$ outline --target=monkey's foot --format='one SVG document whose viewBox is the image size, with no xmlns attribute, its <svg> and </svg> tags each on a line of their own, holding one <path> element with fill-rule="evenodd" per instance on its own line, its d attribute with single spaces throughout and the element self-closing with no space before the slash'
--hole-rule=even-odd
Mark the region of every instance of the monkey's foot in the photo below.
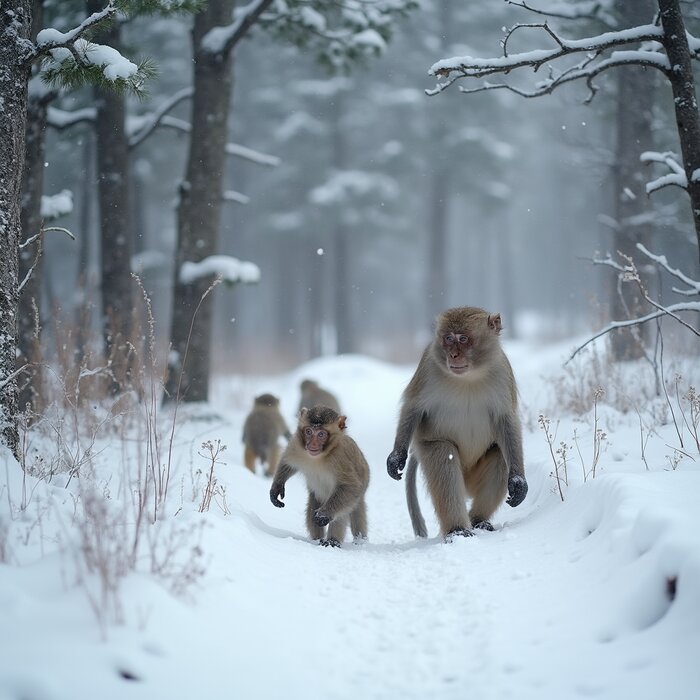
<svg viewBox="0 0 700 700">
<path fill-rule="evenodd" d="M 472 520 L 474 528 L 492 532 L 496 530 L 489 520 Z"/>
<path fill-rule="evenodd" d="M 319 542 L 320 545 L 326 547 L 341 547 L 341 543 L 336 537 L 331 537 L 327 539 L 321 539 Z"/>
<path fill-rule="evenodd" d="M 353 538 L 353 544 L 358 545 L 363 545 L 367 543 L 369 538 L 365 535 L 361 535 L 363 536 L 357 536 Z"/>
<path fill-rule="evenodd" d="M 458 527 L 449 531 L 445 537 L 445 542 L 453 542 L 454 537 L 458 536 L 463 537 L 471 537 L 474 535 L 473 531 L 467 528 L 463 527 Z"/>
</svg>

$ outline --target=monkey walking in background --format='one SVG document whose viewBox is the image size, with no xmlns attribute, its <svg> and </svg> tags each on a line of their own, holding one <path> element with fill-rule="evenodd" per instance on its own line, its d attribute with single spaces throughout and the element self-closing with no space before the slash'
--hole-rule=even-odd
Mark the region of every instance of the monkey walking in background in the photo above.
<svg viewBox="0 0 700 700">
<path fill-rule="evenodd" d="M 305 476 L 308 490 L 308 499 L 306 513 L 306 524 L 310 537 L 325 546 L 339 547 L 345 536 L 348 522 L 355 542 L 360 542 L 367 538 L 367 524 L 365 496 L 369 481 L 369 467 L 363 454 L 353 439 L 345 433 L 346 417 L 325 406 L 316 406 L 310 409 L 301 408 L 298 426 L 281 458 L 270 489 L 270 499 L 276 507 L 284 507 L 285 484 L 289 478 L 299 471 Z"/>
<path fill-rule="evenodd" d="M 524 500 L 528 489 L 524 471 L 521 427 L 517 407 L 517 390 L 511 366 L 500 345 L 501 317 L 473 307 L 447 309 L 437 317 L 435 337 L 424 351 L 415 373 L 403 393 L 401 411 L 393 450 L 387 460 L 388 473 L 396 480 L 401 479 L 411 445 L 411 453 L 406 470 L 406 496 L 409 513 L 416 537 L 428 537 L 416 494 L 416 468 L 421 464 L 443 536 L 450 540 L 452 535 L 473 535 L 472 527 L 494 530 L 489 519 L 503 501 L 514 507 Z M 468 513 L 465 502 L 468 496 L 473 499 Z"/>
<path fill-rule="evenodd" d="M 309 407 L 322 405 L 330 408 L 340 414 L 341 411 L 339 403 L 335 396 L 327 390 L 320 387 L 317 382 L 309 379 L 304 379 L 300 385 L 301 396 L 299 406 L 299 412 L 304 407 Z"/>
<path fill-rule="evenodd" d="M 292 436 L 279 410 L 279 399 L 272 394 L 266 393 L 255 398 L 253 407 L 245 420 L 242 438 L 245 446 L 244 453 L 245 466 L 255 474 L 256 459 L 263 463 L 266 476 L 272 476 L 276 468 L 280 455 L 279 437 L 283 436 L 288 439 Z"/>
</svg>

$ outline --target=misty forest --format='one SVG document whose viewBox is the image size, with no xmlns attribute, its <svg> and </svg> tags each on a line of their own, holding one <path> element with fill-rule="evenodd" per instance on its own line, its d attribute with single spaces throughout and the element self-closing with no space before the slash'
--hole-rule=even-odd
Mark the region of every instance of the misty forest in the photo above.
<svg viewBox="0 0 700 700">
<path fill-rule="evenodd" d="M 673 674 L 680 699 L 696 697 L 700 626 L 699 515 L 690 495 L 700 488 L 700 111 L 700 2 L 681 0 L 0 0 L 0 606 L 2 698 L 293 697 L 460 698 L 469 686 L 485 698 L 658 697 Z M 510 488 L 486 530 L 465 538 L 446 537 L 427 475 L 418 479 L 428 533 L 411 534 L 403 491 L 386 473 L 405 389 L 444 309 L 483 308 L 513 368 L 529 493 L 521 506 Z M 316 401 L 335 407 L 369 462 L 369 540 L 362 546 L 312 547 L 304 529 L 304 479 L 290 480 L 285 510 L 271 508 L 268 493 L 279 455 L 294 439 L 310 379 L 332 393 Z M 256 464 L 247 420 L 256 400 L 270 393 L 282 421 L 266 463 Z M 263 658 L 282 647 L 286 691 L 265 686 Z M 330 661 L 327 673 L 302 651 L 315 645 Z M 537 579 L 559 582 L 559 591 L 541 602 Z M 82 673 L 66 662 L 74 652 L 88 660 Z M 520 659 L 506 664 L 497 647 Z M 328 605 L 328 620 L 310 611 Z"/>
</svg>

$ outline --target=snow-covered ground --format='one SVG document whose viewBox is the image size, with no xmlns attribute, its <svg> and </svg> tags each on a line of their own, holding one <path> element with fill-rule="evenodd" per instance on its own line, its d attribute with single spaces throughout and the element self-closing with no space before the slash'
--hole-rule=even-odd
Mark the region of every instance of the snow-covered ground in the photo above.
<svg viewBox="0 0 700 700">
<path fill-rule="evenodd" d="M 493 519 L 497 530 L 447 544 L 440 539 L 427 495 L 420 492 L 431 539 L 414 540 L 404 501 L 404 485 L 388 478 L 384 463 L 392 445 L 399 397 L 413 370 L 357 356 L 315 360 L 284 376 L 220 378 L 209 407 L 180 405 L 173 444 L 168 500 L 157 526 L 141 526 L 135 570 L 129 564 L 136 524 L 140 460 L 152 430 L 122 432 L 105 423 L 87 458 L 80 479 L 55 474 L 50 483 L 23 477 L 12 461 L 0 470 L 0 699 L 16 700 L 282 698 L 453 698 L 561 700 L 580 696 L 615 700 L 700 697 L 700 458 L 689 428 L 690 407 L 682 395 L 698 379 L 696 362 L 669 400 L 642 398 L 639 367 L 617 376 L 616 384 L 579 418 L 568 411 L 592 362 L 579 363 L 579 376 L 562 381 L 561 361 L 573 343 L 536 349 L 523 343 L 506 345 L 520 385 L 529 495 L 519 508 L 502 507 Z M 304 524 L 305 488 L 300 475 L 288 482 L 285 509 L 275 509 L 268 500 L 269 480 L 242 467 L 241 427 L 254 395 L 267 391 L 279 395 L 285 418 L 293 424 L 300 380 L 309 376 L 335 392 L 348 416 L 348 430 L 364 451 L 372 470 L 368 498 L 370 543 L 338 549 L 316 547 L 307 540 Z M 198 512 L 210 463 L 203 442 L 227 444 L 215 469 L 218 489 L 207 512 Z M 563 502 L 552 474 L 562 440 L 567 446 L 568 485 L 562 484 Z M 161 455 L 167 455 L 172 414 L 161 412 Z M 629 386 L 628 409 L 624 414 L 606 403 L 608 396 L 624 394 Z M 550 421 L 553 456 L 537 419 L 542 412 Z M 593 477 L 596 426 L 601 454 Z"/>
</svg>

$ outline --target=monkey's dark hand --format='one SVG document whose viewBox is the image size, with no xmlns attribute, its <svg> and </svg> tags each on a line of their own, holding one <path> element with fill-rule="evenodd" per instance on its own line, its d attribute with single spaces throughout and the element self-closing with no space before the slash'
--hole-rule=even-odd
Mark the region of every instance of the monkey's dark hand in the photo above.
<svg viewBox="0 0 700 700">
<path fill-rule="evenodd" d="M 526 497 L 528 490 L 528 486 L 524 477 L 516 474 L 514 474 L 509 477 L 508 484 L 508 496 L 505 502 L 512 507 L 518 506 Z"/>
<path fill-rule="evenodd" d="M 280 499 L 283 499 L 285 495 L 285 488 L 283 484 L 276 484 L 274 482 L 270 490 L 270 499 L 273 505 L 279 508 L 283 508 L 286 504 Z"/>
<path fill-rule="evenodd" d="M 398 480 L 402 479 L 402 473 L 405 467 L 407 458 L 407 451 L 397 449 L 392 452 L 387 459 L 387 469 L 388 473 L 393 479 Z"/>
<path fill-rule="evenodd" d="M 316 525 L 320 527 L 324 527 L 331 522 L 331 517 L 330 517 L 320 509 L 317 509 L 313 515 L 313 521 Z"/>
</svg>

